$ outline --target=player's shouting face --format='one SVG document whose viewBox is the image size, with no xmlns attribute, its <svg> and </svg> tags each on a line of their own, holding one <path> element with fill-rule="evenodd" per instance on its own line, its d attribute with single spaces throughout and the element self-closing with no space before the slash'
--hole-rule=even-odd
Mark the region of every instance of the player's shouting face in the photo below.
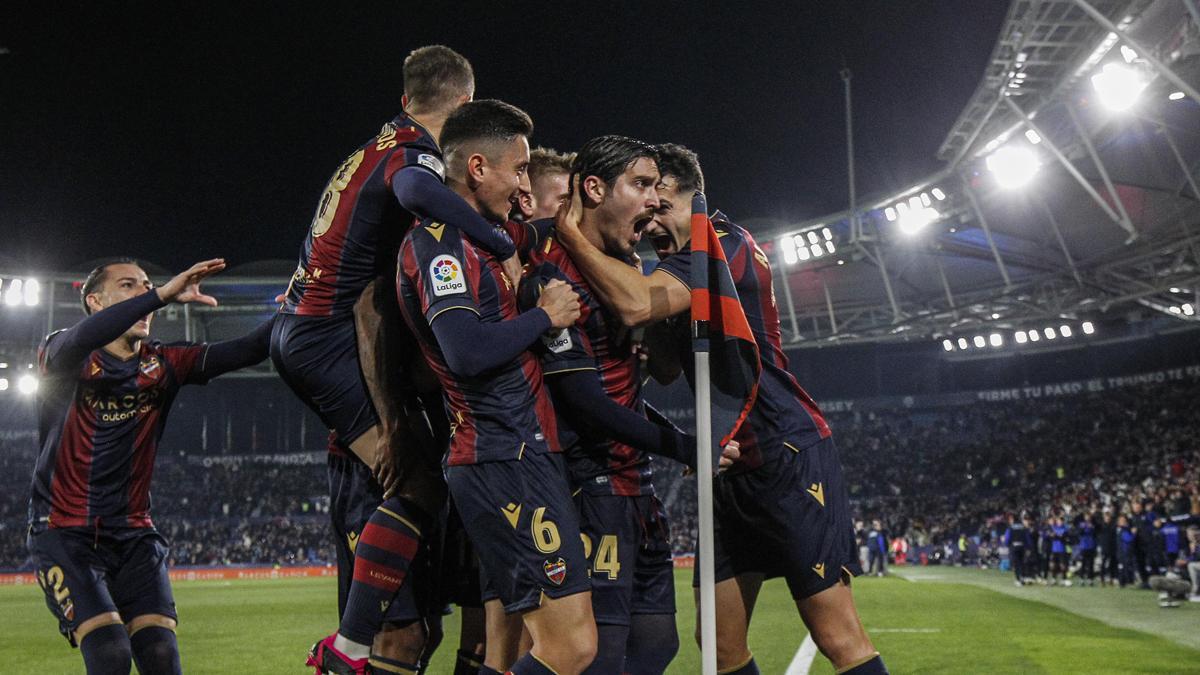
<svg viewBox="0 0 1200 675">
<path fill-rule="evenodd" d="M 634 251 L 641 237 L 643 229 L 651 222 L 659 201 L 655 188 L 660 178 L 655 160 L 649 157 L 639 157 L 628 165 L 611 183 L 605 183 L 599 176 L 586 176 L 582 183 L 583 194 L 596 204 L 597 228 L 605 253 L 623 259 L 628 258 Z"/>
<path fill-rule="evenodd" d="M 677 253 L 690 236 L 691 199 L 694 193 L 681 191 L 678 178 L 672 175 L 663 175 L 657 186 L 659 205 L 655 212 L 653 220 L 646 228 L 645 232 L 660 259 Z"/>
</svg>

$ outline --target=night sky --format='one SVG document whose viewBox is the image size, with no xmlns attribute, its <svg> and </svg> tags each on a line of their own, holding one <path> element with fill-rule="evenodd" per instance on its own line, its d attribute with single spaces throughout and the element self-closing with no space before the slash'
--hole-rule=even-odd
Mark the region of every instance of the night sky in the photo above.
<svg viewBox="0 0 1200 675">
<path fill-rule="evenodd" d="M 232 265 L 268 258 L 295 259 L 321 189 L 338 163 L 400 109 L 402 59 L 413 47 L 444 43 L 467 55 L 476 69 L 477 97 L 501 98 L 528 110 L 536 124 L 534 143 L 569 150 L 604 132 L 683 143 L 699 152 L 709 184 L 709 203 L 740 219 L 759 217 L 804 218 L 843 208 L 847 201 L 841 64 L 853 69 L 860 195 L 899 187 L 940 167 L 934 153 L 979 81 L 1008 4 L 999 0 L 962 4 L 934 0 L 853 2 L 689 3 L 325 3 L 280 3 L 248 9 L 228 3 L 32 3 L 0 12 L 0 128 L 0 267 L 12 270 L 71 269 L 100 256 L 133 255 L 175 270 L 204 257 L 226 256 Z"/>
</svg>

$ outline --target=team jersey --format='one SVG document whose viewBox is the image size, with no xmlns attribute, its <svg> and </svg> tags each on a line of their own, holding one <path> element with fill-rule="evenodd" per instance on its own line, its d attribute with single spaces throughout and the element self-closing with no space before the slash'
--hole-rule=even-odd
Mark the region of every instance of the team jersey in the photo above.
<svg viewBox="0 0 1200 675">
<path fill-rule="evenodd" d="M 752 469 L 777 458 L 785 448 L 801 451 L 830 436 L 831 431 L 817 404 L 800 386 L 788 369 L 788 360 L 782 348 L 780 322 L 772 282 L 772 271 L 767 257 L 746 230 L 730 222 L 719 212 L 712 217 L 714 228 L 724 251 L 740 302 L 759 349 L 762 368 L 756 402 L 734 438 L 740 445 L 741 456 L 728 471 L 737 472 Z M 656 269 L 671 275 L 690 288 L 691 280 L 691 243 L 682 250 L 660 262 Z M 691 354 L 690 332 L 686 317 L 676 321 L 676 342 L 681 354 L 680 362 L 689 381 L 694 383 L 694 364 Z"/>
<path fill-rule="evenodd" d="M 1051 528 L 1050 533 L 1052 544 L 1051 552 L 1056 553 L 1066 553 L 1066 539 L 1068 531 L 1068 527 L 1061 525 L 1056 525 Z"/>
<path fill-rule="evenodd" d="M 541 360 L 545 375 L 584 370 L 595 372 L 606 394 L 615 402 L 644 416 L 645 412 L 637 357 L 633 350 L 633 333 L 604 309 L 566 251 L 551 237 L 530 257 L 531 278 L 542 287 L 555 278 L 569 283 L 580 297 L 581 314 L 574 325 L 544 337 L 545 351 Z M 590 494 L 625 496 L 653 495 L 649 455 L 634 447 L 592 434 L 578 434 L 578 441 L 565 449 L 572 483 Z M 561 426 L 578 429 L 583 425 L 570 423 L 570 418 L 563 406 L 556 406 Z"/>
<path fill-rule="evenodd" d="M 302 248 L 298 266 L 292 277 L 281 312 L 291 314 L 328 317 L 350 314 L 363 289 L 380 274 L 390 274 L 400 240 L 415 218 L 399 204 L 392 191 L 392 182 L 396 174 L 405 167 L 420 166 L 444 180 L 444 167 L 437 143 L 427 130 L 407 115 L 401 114 L 383 126 L 379 134 L 364 144 L 341 164 L 330 179 L 320 199 Z"/>
<path fill-rule="evenodd" d="M 518 459 L 525 453 L 561 452 L 554 409 L 543 386 L 541 364 L 529 350 L 523 351 L 515 361 L 470 378 L 451 371 L 430 324 L 446 311 L 471 311 L 483 322 L 497 322 L 515 319 L 519 314 L 515 294 L 497 259 L 451 225 L 424 219 L 411 230 L 401 245 L 398 274 L 398 295 L 403 316 L 416 335 L 424 356 L 443 387 L 452 430 L 448 463 L 454 465 Z"/>
<path fill-rule="evenodd" d="M 82 364 L 54 364 L 55 345 L 68 331 L 59 331 L 47 337 L 38 354 L 41 381 L 38 396 L 40 454 L 36 464 L 30 508 L 30 522 L 47 522 L 51 527 L 152 528 L 150 488 L 158 444 L 171 405 L 181 385 L 203 382 L 198 364 L 207 346 L 186 343 L 166 345 L 157 341 L 143 341 L 138 356 L 124 361 L 101 348 L 90 353 Z"/>
</svg>

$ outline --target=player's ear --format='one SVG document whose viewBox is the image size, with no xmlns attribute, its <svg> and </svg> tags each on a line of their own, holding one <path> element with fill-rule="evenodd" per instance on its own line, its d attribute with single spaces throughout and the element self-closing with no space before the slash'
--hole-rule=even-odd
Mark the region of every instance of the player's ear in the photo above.
<svg viewBox="0 0 1200 675">
<path fill-rule="evenodd" d="M 474 153 L 467 158 L 467 176 L 471 186 L 476 185 L 482 181 L 487 168 L 487 158 L 481 153 Z"/>
<path fill-rule="evenodd" d="M 88 308 L 88 314 L 90 315 L 103 309 L 104 307 L 100 301 L 100 294 L 96 291 L 85 296 L 85 302 Z"/>
<path fill-rule="evenodd" d="M 407 94 L 402 94 L 401 101 L 401 105 L 402 109 L 407 109 L 409 101 Z"/>
<path fill-rule="evenodd" d="M 606 191 L 606 184 L 597 176 L 592 175 L 584 178 L 581 184 L 582 196 L 597 204 L 603 201 Z"/>
</svg>

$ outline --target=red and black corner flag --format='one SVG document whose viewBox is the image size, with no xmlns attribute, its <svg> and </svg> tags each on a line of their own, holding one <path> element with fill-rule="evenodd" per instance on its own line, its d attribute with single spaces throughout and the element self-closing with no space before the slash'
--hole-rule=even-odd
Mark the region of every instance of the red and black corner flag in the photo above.
<svg viewBox="0 0 1200 675">
<path fill-rule="evenodd" d="M 696 193 L 692 201 L 691 235 L 691 313 L 693 332 L 693 348 L 695 352 L 708 352 L 711 435 L 714 460 L 740 427 L 755 402 L 761 368 L 759 350 L 744 312 L 719 238 L 708 216 L 706 200 L 702 193 Z M 706 431 L 697 428 L 697 435 Z"/>
</svg>

